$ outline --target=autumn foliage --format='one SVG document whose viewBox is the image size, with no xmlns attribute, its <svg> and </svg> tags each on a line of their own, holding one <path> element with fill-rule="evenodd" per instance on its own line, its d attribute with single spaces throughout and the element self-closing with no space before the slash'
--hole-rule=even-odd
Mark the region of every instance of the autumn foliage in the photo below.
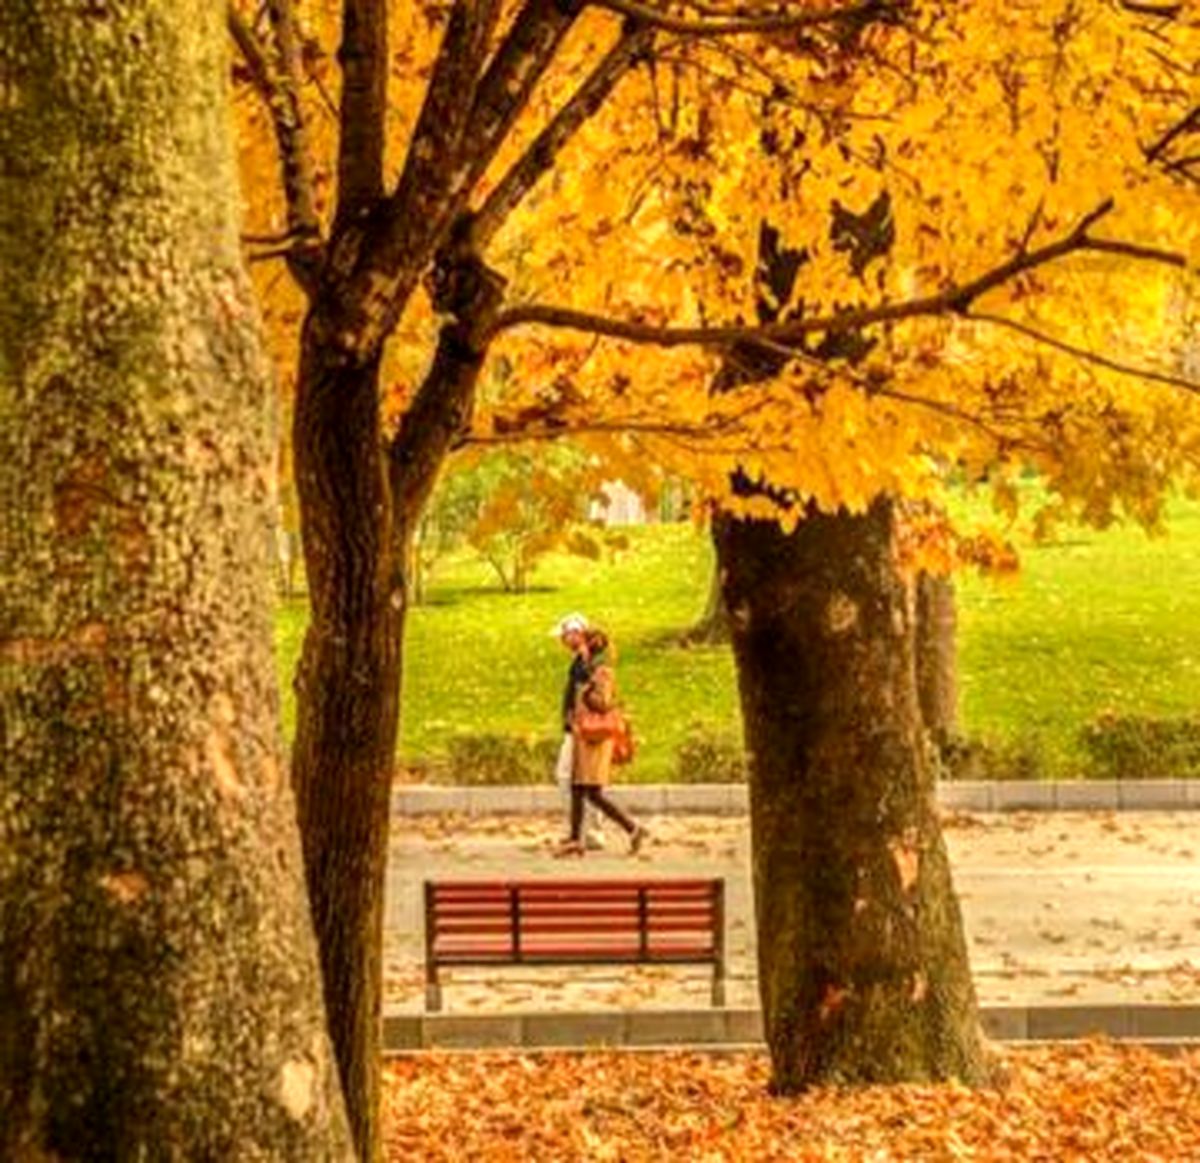
<svg viewBox="0 0 1200 1163">
<path fill-rule="evenodd" d="M 958 1086 L 897 1086 L 844 1090 L 820 1087 L 797 1099 L 771 1099 L 765 1092 L 767 1061 L 757 1054 L 638 1053 L 425 1055 L 399 1060 L 388 1067 L 385 1086 L 385 1132 L 389 1159 L 521 1161 L 533 1159 L 576 1160 L 786 1160 L 790 1163 L 873 1160 L 920 1163 L 960 1160 L 1120 1163 L 1171 1163 L 1200 1156 L 1200 1057 L 1167 1060 L 1145 1049 L 1093 1042 L 1009 1051 L 1005 1056 L 1006 1080 L 997 1087 L 980 1091 Z"/>
<path fill-rule="evenodd" d="M 763 518 L 758 539 L 725 540 L 724 574 L 742 566 L 748 611 L 757 568 L 778 555 L 774 523 L 793 530 L 807 511 L 857 515 L 876 568 L 863 575 L 859 607 L 877 606 L 869 581 L 892 570 L 894 507 L 881 494 L 935 503 L 947 479 L 987 480 L 1006 504 L 1017 472 L 1036 467 L 1062 511 L 1103 523 L 1122 511 L 1153 525 L 1170 481 L 1193 476 L 1200 440 L 1185 351 L 1192 308 L 1188 278 L 1200 248 L 1193 167 L 1200 26 L 1193 8 L 1118 0 L 815 0 L 737 5 L 696 0 L 460 0 L 393 5 L 382 0 L 238 2 L 230 26 L 239 47 L 251 253 L 286 380 L 295 382 L 293 442 L 312 619 L 297 677 L 297 726 L 292 769 L 334 1037 L 360 1149 L 371 1154 L 388 777 L 394 759 L 405 608 L 404 561 L 444 461 L 471 441 L 573 439 L 611 474 L 643 486 L 680 474 L 727 517 Z M 924 769 L 911 761 L 918 732 L 900 664 L 889 692 L 864 668 L 842 700 L 893 743 L 894 773 L 860 751 L 850 718 L 821 722 L 810 740 L 745 715 L 758 787 L 765 753 L 777 755 L 775 815 L 799 819 L 800 757 L 844 741 L 847 788 L 830 787 L 824 812 L 857 786 L 865 832 L 850 847 L 881 839 L 856 762 L 890 785 L 878 795 L 918 811 L 936 848 Z M 811 628 L 781 615 L 771 633 L 735 644 L 744 693 L 758 646 L 791 642 L 785 661 L 813 657 Z M 811 706 L 826 673 L 848 674 L 845 644 L 776 703 Z M 831 525 L 801 566 L 840 561 L 856 526 Z M 903 657 L 882 640 L 904 621 L 903 593 L 888 581 L 895 617 L 874 620 L 876 659 Z M 771 619 L 799 599 L 781 565 Z M 503 392 L 488 392 L 486 371 L 504 362 Z M 878 723 L 883 706 L 903 708 L 889 729 Z M 846 602 L 828 587 L 807 596 Z"/>
</svg>

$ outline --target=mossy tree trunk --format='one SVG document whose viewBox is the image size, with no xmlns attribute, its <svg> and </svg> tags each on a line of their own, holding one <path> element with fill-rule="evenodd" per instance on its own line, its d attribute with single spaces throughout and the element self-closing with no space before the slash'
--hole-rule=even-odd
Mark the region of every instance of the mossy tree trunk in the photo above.
<svg viewBox="0 0 1200 1163">
<path fill-rule="evenodd" d="M 887 1082 L 952 1079 L 978 1084 L 989 1076 L 960 915 L 935 811 L 932 776 L 926 757 L 915 688 L 912 602 L 893 562 L 893 505 L 881 498 L 866 515 L 812 515 L 789 534 L 772 522 L 718 519 L 716 541 L 731 621 L 749 760 L 754 892 L 756 904 L 760 990 L 775 1091 L 788 1094 L 821 1082 Z"/>
<path fill-rule="evenodd" d="M 197 0 L 117 0 L 101 5 L 52 0 L 9 0 L 0 9 L 0 514 L 0 665 L 3 677 L 3 758 L 0 803 L 0 1157 L 16 1160 L 201 1159 L 347 1160 L 353 1155 L 325 1024 L 291 791 L 282 759 L 270 622 L 270 392 L 251 299 L 240 264 L 222 7 Z"/>
</svg>

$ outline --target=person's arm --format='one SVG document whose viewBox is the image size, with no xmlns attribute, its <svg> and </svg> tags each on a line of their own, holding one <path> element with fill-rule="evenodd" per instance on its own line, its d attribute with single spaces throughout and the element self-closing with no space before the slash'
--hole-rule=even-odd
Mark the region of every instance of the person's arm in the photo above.
<svg viewBox="0 0 1200 1163">
<path fill-rule="evenodd" d="M 587 693 L 586 703 L 591 710 L 603 712 L 612 708 L 615 703 L 615 675 L 611 667 L 604 665 L 600 665 L 593 672 L 589 683 L 586 689 Z"/>
</svg>

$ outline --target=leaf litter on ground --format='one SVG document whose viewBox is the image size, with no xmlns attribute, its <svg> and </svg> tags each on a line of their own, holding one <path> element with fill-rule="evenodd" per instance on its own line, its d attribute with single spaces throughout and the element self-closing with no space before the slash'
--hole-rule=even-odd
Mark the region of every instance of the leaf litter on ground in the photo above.
<svg viewBox="0 0 1200 1163">
<path fill-rule="evenodd" d="M 1092 1041 L 998 1051 L 1004 1082 L 978 1091 L 957 1084 L 819 1088 L 795 1098 L 773 1098 L 767 1094 L 768 1062 L 762 1053 L 637 1052 L 421 1053 L 389 1062 L 385 1077 L 385 1131 L 389 1161 L 529 1161 L 619 1160 L 623 1163 L 657 1160 L 713 1161 L 724 1160 L 935 1162 L 946 1160 L 1179 1163 L 1200 1159 L 1200 1051 L 1167 1058 L 1142 1047 Z"/>
</svg>

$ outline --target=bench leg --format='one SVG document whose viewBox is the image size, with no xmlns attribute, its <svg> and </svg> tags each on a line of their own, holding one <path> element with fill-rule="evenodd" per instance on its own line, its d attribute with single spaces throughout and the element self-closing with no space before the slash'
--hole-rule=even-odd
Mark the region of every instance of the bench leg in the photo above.
<svg viewBox="0 0 1200 1163">
<path fill-rule="evenodd" d="M 442 997 L 441 986 L 434 973 L 427 976 L 426 987 L 426 1011 L 431 1012 L 440 1012 L 442 1008 Z"/>
<path fill-rule="evenodd" d="M 717 1008 L 724 1008 L 726 1001 L 724 966 L 719 965 L 714 968 L 712 987 L 712 1007 Z"/>
</svg>

